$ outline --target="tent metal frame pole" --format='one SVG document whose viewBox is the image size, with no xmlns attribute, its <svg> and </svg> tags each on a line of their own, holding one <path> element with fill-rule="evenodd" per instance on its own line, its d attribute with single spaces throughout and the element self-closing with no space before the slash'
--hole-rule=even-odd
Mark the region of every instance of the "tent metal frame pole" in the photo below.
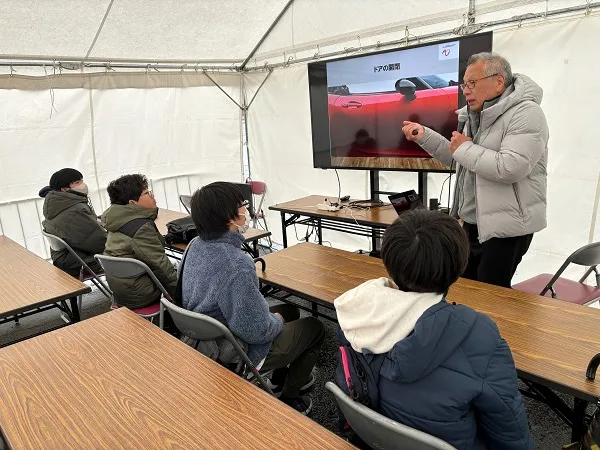
<svg viewBox="0 0 600 450">
<path fill-rule="evenodd" d="M 292 4 L 294 0 L 289 0 L 286 4 L 282 10 L 271 24 L 267 30 L 252 50 L 246 58 L 242 63 L 239 69 L 240 71 L 244 70 L 246 66 L 252 57 L 260 47 L 265 40 Z"/>
<path fill-rule="evenodd" d="M 248 111 L 252 103 L 253 103 L 259 92 L 273 72 L 270 68 L 267 74 L 255 92 L 249 103 L 246 105 L 245 81 L 243 81 L 242 86 L 242 99 L 243 103 L 242 112 L 244 126 L 245 136 L 246 141 L 245 144 L 247 155 L 248 169 L 248 173 L 250 177 L 252 173 L 251 169 L 250 154 L 249 142 L 248 125 Z M 244 76 L 242 74 L 242 80 L 244 80 Z"/>
<path fill-rule="evenodd" d="M 71 71 L 80 74 L 79 70 L 83 68 L 99 68 L 107 70 L 122 69 L 139 69 L 147 71 L 172 70 L 176 70 L 192 72 L 193 71 L 199 72 L 201 69 L 204 73 L 209 70 L 215 72 L 238 72 L 237 68 L 229 66 L 201 66 L 195 65 L 191 66 L 187 64 L 180 65 L 170 64 L 137 64 L 119 63 L 113 64 L 112 62 L 102 63 L 73 63 L 77 66 L 65 66 L 68 62 L 63 61 L 49 64 L 44 62 L 26 62 L 4 61 L 0 59 L 0 67 L 44 67 L 48 69 L 59 69 L 67 72 Z"/>
<path fill-rule="evenodd" d="M 252 177 L 252 172 L 251 167 L 249 142 L 248 127 L 248 111 L 247 107 L 242 109 L 243 122 L 244 126 L 245 138 L 245 149 L 247 156 L 248 175 L 251 180 Z"/>
<path fill-rule="evenodd" d="M 110 0 L 110 2 L 104 15 L 99 27 L 91 44 L 84 58 L 84 62 L 88 58 L 95 45 L 100 34 L 102 30 L 107 18 L 110 11 L 114 2 L 114 0 Z"/>
<path fill-rule="evenodd" d="M 252 178 L 251 177 L 251 171 L 249 153 L 247 143 L 247 110 L 246 106 L 245 85 L 245 78 L 242 74 L 240 77 L 240 101 L 243 107 L 240 111 L 240 142 L 241 168 L 241 182 L 245 182 L 244 159 L 244 151 L 246 154 L 248 169 L 248 177 Z"/>
<path fill-rule="evenodd" d="M 240 63 L 240 59 L 199 59 L 194 60 L 188 59 L 175 59 L 171 60 L 159 59 L 150 60 L 146 59 L 126 58 L 115 58 L 93 57 L 88 58 L 60 55 L 22 55 L 0 54 L 0 60 L 31 61 L 45 61 L 58 63 L 59 61 L 63 62 L 84 63 L 110 63 L 120 63 L 152 65 L 157 64 L 183 64 L 194 65 L 205 64 L 209 65 L 218 64 L 233 64 Z"/>
<path fill-rule="evenodd" d="M 460 28 L 427 34 L 419 36 L 405 38 L 368 45 L 363 45 L 360 51 L 365 51 L 380 50 L 385 47 L 396 46 L 405 46 L 413 42 L 420 42 L 432 40 L 455 35 L 459 35 L 474 34 L 482 29 L 511 24 L 520 24 L 528 21 L 567 14 L 585 11 L 586 15 L 591 13 L 593 9 L 600 8 L 600 1 L 578 6 L 564 8 L 535 14 L 531 13 L 500 20 L 478 23 L 470 25 L 461 32 Z M 342 56 L 348 55 L 356 51 L 342 50 L 303 58 L 295 59 L 280 63 L 268 64 L 269 68 L 287 67 L 296 64 L 310 62 Z M 263 70 L 263 67 L 246 69 L 249 71 L 254 71 Z"/>
<path fill-rule="evenodd" d="M 468 25 L 472 25 L 475 24 L 475 6 L 476 0 L 469 0 L 469 6 L 467 16 L 468 21 Z"/>
<path fill-rule="evenodd" d="M 273 71 L 273 70 L 269 68 L 269 70 L 267 74 L 257 89 L 249 103 L 246 107 L 246 109 L 249 109 L 261 89 L 271 75 Z"/>
<path fill-rule="evenodd" d="M 230 95 L 209 75 L 204 70 L 203 74 L 220 90 L 235 104 L 241 109 L 243 110 L 245 108 L 241 105 Z"/>
</svg>

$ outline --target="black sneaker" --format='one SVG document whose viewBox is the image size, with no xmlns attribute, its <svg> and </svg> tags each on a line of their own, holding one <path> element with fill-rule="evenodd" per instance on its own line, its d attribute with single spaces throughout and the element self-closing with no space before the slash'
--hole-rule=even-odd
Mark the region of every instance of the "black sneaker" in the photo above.
<svg viewBox="0 0 600 450">
<path fill-rule="evenodd" d="M 308 396 L 300 396 L 293 401 L 290 406 L 297 411 L 304 415 L 308 415 L 312 409 L 312 399 Z"/>
<path fill-rule="evenodd" d="M 272 391 L 275 397 L 279 398 L 281 395 L 283 389 L 283 385 L 274 385 L 270 379 L 266 379 L 267 384 Z M 307 390 L 313 386 L 316 380 L 314 368 L 311 373 L 308 381 L 301 387 L 300 391 L 302 392 Z"/>
</svg>

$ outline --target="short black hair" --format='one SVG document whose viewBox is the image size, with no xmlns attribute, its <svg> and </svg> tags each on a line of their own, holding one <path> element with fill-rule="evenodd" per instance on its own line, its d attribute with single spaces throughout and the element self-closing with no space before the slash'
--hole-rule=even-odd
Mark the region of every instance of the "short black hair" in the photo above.
<svg viewBox="0 0 600 450">
<path fill-rule="evenodd" d="M 124 175 L 110 183 L 107 188 L 111 204 L 115 204 L 124 205 L 128 204 L 130 200 L 138 201 L 144 189 L 148 189 L 148 180 L 143 174 L 130 174 L 128 175 Z"/>
<path fill-rule="evenodd" d="M 191 216 L 200 236 L 202 240 L 212 239 L 221 235 L 228 231 L 229 220 L 234 220 L 239 216 L 238 211 L 240 206 L 244 201 L 244 197 L 240 188 L 233 183 L 225 182 L 215 182 L 204 186 L 193 194 L 191 201 Z"/>
<path fill-rule="evenodd" d="M 52 175 L 49 182 L 50 187 L 55 190 L 59 190 L 62 188 L 69 188 L 71 183 L 84 179 L 82 173 L 75 169 L 71 168 L 63 168 Z"/>
<path fill-rule="evenodd" d="M 469 255 L 469 245 L 467 235 L 456 219 L 440 212 L 429 211 L 424 209 L 403 212 L 393 224 L 387 228 L 384 233 L 381 251 L 383 261 L 389 275 L 401 290 L 411 292 L 446 294 L 450 286 L 462 275 L 466 268 Z"/>
</svg>

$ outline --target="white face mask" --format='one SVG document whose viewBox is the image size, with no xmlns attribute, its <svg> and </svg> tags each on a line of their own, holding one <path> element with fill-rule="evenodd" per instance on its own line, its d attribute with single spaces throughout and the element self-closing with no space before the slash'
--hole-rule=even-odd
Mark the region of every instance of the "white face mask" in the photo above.
<svg viewBox="0 0 600 450">
<path fill-rule="evenodd" d="M 85 182 L 81 182 L 79 186 L 70 189 L 72 190 L 83 194 L 88 195 L 89 190 L 88 187 Z"/>
<path fill-rule="evenodd" d="M 245 216 L 245 221 L 244 225 L 240 226 L 241 225 L 236 225 L 238 230 L 238 233 L 243 234 L 249 229 L 250 219 L 251 221 L 250 215 L 248 211 L 246 211 Z"/>
</svg>

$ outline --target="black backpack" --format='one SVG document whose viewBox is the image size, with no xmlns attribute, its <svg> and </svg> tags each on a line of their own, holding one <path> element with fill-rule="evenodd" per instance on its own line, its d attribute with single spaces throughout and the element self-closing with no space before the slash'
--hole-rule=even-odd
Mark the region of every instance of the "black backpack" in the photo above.
<svg viewBox="0 0 600 450">
<path fill-rule="evenodd" d="M 338 365 L 335 372 L 334 380 L 337 386 L 345 393 L 355 401 L 360 403 L 379 413 L 379 393 L 378 386 L 381 368 L 387 355 L 385 354 L 376 355 L 370 352 L 360 353 L 355 351 L 344 338 L 340 338 L 341 344 L 337 353 L 338 361 Z M 344 434 L 351 431 L 349 425 L 339 409 L 338 408 L 340 432 Z"/>
<path fill-rule="evenodd" d="M 164 238 L 169 245 L 181 243 L 187 244 L 194 238 L 198 236 L 198 232 L 190 215 L 167 223 L 167 234 Z"/>
</svg>

